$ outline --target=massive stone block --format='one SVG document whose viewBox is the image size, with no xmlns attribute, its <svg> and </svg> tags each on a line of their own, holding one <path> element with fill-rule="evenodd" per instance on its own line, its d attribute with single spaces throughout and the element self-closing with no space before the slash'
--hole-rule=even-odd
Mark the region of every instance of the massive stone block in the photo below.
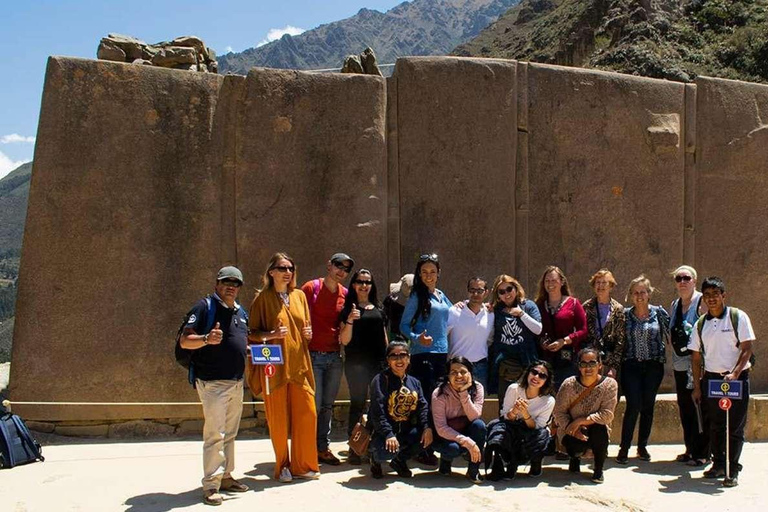
<svg viewBox="0 0 768 512">
<path fill-rule="evenodd" d="M 400 205 L 400 266 L 402 272 L 412 272 L 421 253 L 436 252 L 441 256 L 442 274 L 439 285 L 453 301 L 466 297 L 466 279 L 479 273 L 492 280 L 498 272 L 514 272 L 515 223 L 516 99 L 516 63 L 512 61 L 454 58 L 407 58 L 398 60 L 395 73 L 397 125 L 397 140 L 389 143 L 397 145 L 397 162 L 390 162 L 390 171 L 398 172 Z"/>
<path fill-rule="evenodd" d="M 695 241 L 696 266 L 701 280 L 710 275 L 719 275 L 726 281 L 729 304 L 744 309 L 750 316 L 758 341 L 754 344 L 759 361 L 751 377 L 753 387 L 765 391 L 768 386 L 768 369 L 761 340 L 768 331 L 768 263 L 765 258 L 768 251 L 768 190 L 765 186 L 768 182 L 768 86 L 720 79 L 700 78 L 696 80 L 697 92 L 696 198 Z"/>
<path fill-rule="evenodd" d="M 386 246 L 387 198 L 385 116 L 386 95 L 384 78 L 365 75 L 339 74 L 314 74 L 294 71 L 253 68 L 245 81 L 239 117 L 236 122 L 235 180 L 234 202 L 238 260 L 254 284 L 257 277 L 263 275 L 270 256 L 277 251 L 287 251 L 296 261 L 299 283 L 326 273 L 326 262 L 334 252 L 345 251 L 355 258 L 358 268 L 365 267 L 372 270 L 382 291 L 386 290 L 387 257 Z"/>
<path fill-rule="evenodd" d="M 530 186 L 527 246 L 517 248 L 528 253 L 529 268 L 520 270 L 531 296 L 535 295 L 541 273 L 548 264 L 559 265 L 568 276 L 573 293 L 583 300 L 593 295 L 587 280 L 600 267 L 610 267 L 620 284 L 614 294 L 622 302 L 628 281 L 644 272 L 664 292 L 653 297 L 652 302 L 667 307 L 674 291 L 666 272 L 680 263 L 683 256 L 684 84 L 595 71 L 529 64 L 527 90 L 528 173 Z"/>
<path fill-rule="evenodd" d="M 10 391 L 13 401 L 188 401 L 197 399 L 172 354 L 175 331 L 193 301 L 211 289 L 221 259 L 219 170 L 208 165 L 211 123 L 223 77 L 131 65 L 55 57 L 49 59 L 38 134 L 20 274 Z M 31 419 L 57 420 L 91 418 L 169 417 L 197 413 L 200 409 L 117 407 L 18 406 L 14 410 Z"/>
</svg>

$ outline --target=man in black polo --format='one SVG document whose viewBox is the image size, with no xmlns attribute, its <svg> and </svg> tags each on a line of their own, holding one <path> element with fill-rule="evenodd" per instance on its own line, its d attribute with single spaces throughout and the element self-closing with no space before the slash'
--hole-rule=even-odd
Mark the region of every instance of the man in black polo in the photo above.
<svg viewBox="0 0 768 512">
<path fill-rule="evenodd" d="M 718 398 L 706 398 L 705 402 L 710 420 L 710 439 L 713 463 L 712 467 L 703 473 L 705 478 L 717 478 L 725 476 L 726 456 L 725 442 L 729 442 L 730 478 L 724 479 L 723 486 L 734 487 L 738 485 L 738 475 L 742 468 L 739 462 L 743 444 L 749 400 L 749 382 L 750 358 L 755 337 L 751 322 L 746 313 L 725 306 L 725 285 L 719 277 L 709 277 L 702 284 L 703 299 L 709 312 L 695 324 L 688 347 L 692 355 L 692 366 L 694 383 L 699 383 L 701 376 L 702 355 L 704 359 L 704 373 L 701 387 L 695 384 L 691 398 L 698 404 L 702 400 L 702 389 L 709 390 L 709 380 L 724 381 L 740 381 L 742 385 L 742 398 L 732 400 L 732 407 L 727 413 L 719 409 Z M 726 440 L 726 414 L 730 415 L 729 421 L 730 431 Z"/>
<path fill-rule="evenodd" d="M 230 266 L 219 269 L 214 294 L 199 301 L 193 308 L 186 324 L 180 342 L 182 348 L 194 351 L 192 357 L 196 388 L 203 406 L 204 421 L 203 438 L 204 442 L 203 453 L 204 476 L 202 480 L 205 505 L 220 505 L 223 499 L 219 491 L 246 492 L 248 487 L 234 479 L 231 474 L 234 468 L 234 441 L 238 431 L 242 412 L 243 384 L 247 338 L 247 313 L 235 300 L 244 280 L 241 271 L 235 267 Z"/>
</svg>

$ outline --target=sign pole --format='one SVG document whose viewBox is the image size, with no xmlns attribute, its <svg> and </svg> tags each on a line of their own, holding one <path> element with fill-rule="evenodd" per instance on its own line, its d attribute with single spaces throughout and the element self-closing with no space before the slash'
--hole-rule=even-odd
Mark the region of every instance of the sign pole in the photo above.
<svg viewBox="0 0 768 512">
<path fill-rule="evenodd" d="M 730 407 L 725 410 L 726 418 L 726 428 L 725 439 L 726 451 L 725 458 L 726 456 L 725 473 L 725 479 L 728 480 L 730 479 L 730 458 L 729 454 L 730 450 L 730 439 L 729 416 L 730 416 L 729 411 Z"/>
</svg>

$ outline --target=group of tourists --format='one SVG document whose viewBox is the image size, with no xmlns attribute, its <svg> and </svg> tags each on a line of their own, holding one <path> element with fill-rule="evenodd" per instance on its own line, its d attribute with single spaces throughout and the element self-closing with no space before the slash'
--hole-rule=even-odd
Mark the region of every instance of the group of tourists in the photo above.
<svg viewBox="0 0 768 512">
<path fill-rule="evenodd" d="M 753 332 L 748 315 L 725 304 L 725 284 L 717 277 L 706 278 L 699 293 L 695 268 L 683 265 L 671 273 L 678 296 L 668 309 L 650 303 L 654 288 L 643 274 L 630 281 L 625 299 L 627 307 L 613 297 L 617 284 L 611 270 L 599 269 L 588 281 L 595 294 L 583 303 L 572 296 L 567 276 L 556 265 L 545 268 L 532 301 L 516 278 L 502 273 L 491 282 L 479 276 L 468 279 L 466 300 L 452 303 L 438 287 L 441 266 L 437 254 L 423 254 L 413 272 L 390 285 L 387 297 L 381 303 L 373 273 L 343 253 L 334 254 L 327 262 L 327 273 L 298 287 L 295 261 L 285 253 L 274 254 L 247 315 L 236 299 L 244 278 L 235 266 L 220 269 L 214 294 L 198 302 L 190 313 L 179 344 L 192 352 L 194 381 L 204 409 L 204 503 L 215 505 L 222 503 L 221 491 L 242 492 L 249 488 L 233 478 L 234 442 L 240 420 L 244 379 L 254 396 L 262 393 L 276 461 L 273 477 L 281 482 L 319 478 L 321 464 L 337 465 L 343 463 L 330 449 L 333 405 L 344 373 L 350 391 L 348 434 L 366 417 L 371 439 L 367 454 L 348 451 L 347 464 L 369 463 L 372 478 L 383 478 L 385 462 L 401 478 L 413 476 L 407 462 L 412 458 L 451 476 L 453 460 L 462 457 L 468 461 L 467 478 L 476 483 L 487 480 L 515 479 L 519 467 L 528 465 L 530 477 L 540 476 L 545 455 L 569 461 L 569 471 L 578 473 L 585 453 L 593 457 L 591 481 L 603 482 L 611 425 L 620 394 L 627 399 L 616 463 L 627 464 L 638 419 L 637 459 L 651 461 L 648 442 L 652 428 L 655 399 L 664 374 L 667 345 L 671 347 L 685 451 L 676 460 L 695 466 L 713 465 L 703 473 L 706 478 L 726 477 L 726 442 L 730 443 L 730 472 L 723 485 L 737 486 L 748 401 Z M 709 380 L 741 381 L 744 395 L 731 408 L 729 439 L 715 398 L 706 398 Z M 280 344 L 284 363 L 268 368 L 245 359 L 246 346 Z M 499 416 L 487 425 L 482 418 L 484 399 L 491 393 L 499 396 Z"/>
</svg>

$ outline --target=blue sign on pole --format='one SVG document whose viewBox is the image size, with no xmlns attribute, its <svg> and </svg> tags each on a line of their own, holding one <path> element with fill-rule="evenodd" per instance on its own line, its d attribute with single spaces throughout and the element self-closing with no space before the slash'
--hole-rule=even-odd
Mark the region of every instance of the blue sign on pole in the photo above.
<svg viewBox="0 0 768 512">
<path fill-rule="evenodd" d="M 742 399 L 742 382 L 737 380 L 732 381 L 718 380 L 709 380 L 708 398 L 717 398 Z"/>
<path fill-rule="evenodd" d="M 250 345 L 249 347 L 251 354 L 251 362 L 255 365 L 280 364 L 284 364 L 281 346 L 279 345 Z"/>
</svg>

